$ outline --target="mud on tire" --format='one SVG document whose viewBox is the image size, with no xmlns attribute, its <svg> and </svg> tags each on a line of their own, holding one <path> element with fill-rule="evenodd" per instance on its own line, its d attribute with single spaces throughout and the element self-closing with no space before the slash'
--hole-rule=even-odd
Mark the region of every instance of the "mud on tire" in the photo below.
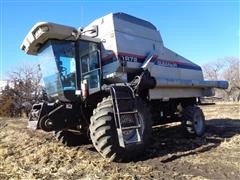
<svg viewBox="0 0 240 180">
<path fill-rule="evenodd" d="M 137 108 L 139 112 L 143 119 L 144 127 L 142 135 L 143 143 L 139 144 L 135 144 L 131 147 L 127 148 L 123 148 L 119 146 L 117 133 L 114 120 L 113 107 L 111 96 L 107 98 L 104 98 L 102 102 L 98 104 L 97 108 L 95 109 L 91 118 L 90 129 L 90 135 L 93 145 L 102 156 L 110 161 L 129 161 L 134 159 L 140 155 L 144 153 L 144 149 L 146 149 L 148 144 L 149 144 L 149 140 L 151 136 L 152 125 L 151 120 L 150 113 L 145 103 L 139 98 L 137 100 Z"/>
<path fill-rule="evenodd" d="M 204 135 L 205 131 L 205 118 L 203 113 L 201 109 L 195 105 L 191 106 L 187 106 L 186 109 L 185 107 L 182 113 L 182 127 L 184 135 L 193 136 L 199 136 L 199 137 Z"/>
</svg>

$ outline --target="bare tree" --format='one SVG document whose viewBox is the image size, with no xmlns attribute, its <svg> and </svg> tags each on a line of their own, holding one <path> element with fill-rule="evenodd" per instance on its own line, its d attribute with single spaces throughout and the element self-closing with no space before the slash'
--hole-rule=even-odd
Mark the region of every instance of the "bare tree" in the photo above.
<svg viewBox="0 0 240 180">
<path fill-rule="evenodd" d="M 230 98 L 234 101 L 239 101 L 240 99 L 240 69 L 239 71 L 240 66 L 240 62 L 239 58 L 233 57 L 228 57 L 224 59 L 226 60 L 227 66 L 224 71 L 223 74 L 224 79 L 228 81 L 229 83 L 229 87 L 227 91 L 226 91 Z"/>
<path fill-rule="evenodd" d="M 229 100 L 238 101 L 240 100 L 240 77 L 239 66 L 240 62 L 239 58 L 233 57 L 226 57 L 215 62 L 211 62 L 205 65 L 203 65 L 203 70 L 204 76 L 206 79 L 213 80 L 227 80 L 229 83 L 229 88 L 226 90 L 215 90 L 216 94 L 216 96 L 220 97 L 225 100 Z"/>
<path fill-rule="evenodd" d="M 9 73 L 8 78 L 8 82 L 9 86 L 4 90 L 1 96 L 1 100 L 5 102 L 9 102 L 7 107 L 5 107 L 5 112 L 20 112 L 24 111 L 27 115 L 31 108 L 31 105 L 41 97 L 42 93 L 42 87 L 40 83 L 41 79 L 42 75 L 41 77 L 40 69 L 39 65 L 24 65 L 22 66 L 17 68 L 13 71 Z M 10 113 L 10 115 L 14 115 L 14 117 L 16 113 Z"/>
<path fill-rule="evenodd" d="M 11 72 L 8 76 L 8 81 L 12 84 L 13 84 L 15 90 L 19 97 L 24 101 L 29 101 L 37 99 L 41 93 L 41 87 L 40 83 L 41 79 L 40 66 L 38 65 L 31 66 L 29 65 L 24 65 Z"/>
<path fill-rule="evenodd" d="M 207 64 L 203 65 L 203 69 L 204 77 L 209 80 L 218 80 L 222 78 L 222 72 L 224 69 L 225 65 L 225 61 L 224 61 L 220 59 L 214 62 L 211 62 Z"/>
</svg>

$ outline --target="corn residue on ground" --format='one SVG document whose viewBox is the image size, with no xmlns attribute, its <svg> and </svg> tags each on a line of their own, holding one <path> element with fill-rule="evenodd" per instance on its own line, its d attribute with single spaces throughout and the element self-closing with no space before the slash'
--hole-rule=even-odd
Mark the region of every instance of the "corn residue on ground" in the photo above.
<svg viewBox="0 0 240 180">
<path fill-rule="evenodd" d="M 214 105 L 201 106 L 204 112 L 207 120 L 206 135 L 201 138 L 195 138 L 189 139 L 182 136 L 179 124 L 167 125 L 159 126 L 154 128 L 153 133 L 152 144 L 145 155 L 134 162 L 126 163 L 111 163 L 104 159 L 96 152 L 91 144 L 72 147 L 67 147 L 57 142 L 53 137 L 51 133 L 46 133 L 42 131 L 32 131 L 26 128 L 26 119 L 18 119 L 0 118 L 0 179 L 7 179 L 11 178 L 18 179 L 91 179 L 240 179 L 240 104 L 218 104 Z"/>
</svg>

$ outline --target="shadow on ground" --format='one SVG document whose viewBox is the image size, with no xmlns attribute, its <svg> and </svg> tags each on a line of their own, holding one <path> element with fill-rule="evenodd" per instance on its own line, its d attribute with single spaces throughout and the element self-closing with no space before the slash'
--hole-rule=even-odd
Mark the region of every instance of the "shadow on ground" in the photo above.
<svg viewBox="0 0 240 180">
<path fill-rule="evenodd" d="M 163 126 L 157 127 L 153 129 L 153 136 L 150 148 L 147 150 L 146 155 L 142 157 L 135 160 L 135 162 L 140 161 L 144 161 L 155 158 L 160 157 L 166 156 L 167 158 L 160 159 L 162 163 L 170 162 L 182 157 L 197 154 L 208 151 L 220 145 L 220 143 L 227 139 L 232 137 L 235 135 L 240 133 L 240 119 L 211 119 L 206 122 L 206 132 L 204 137 L 189 138 L 185 136 L 181 133 L 181 129 L 180 125 L 174 126 Z"/>
</svg>

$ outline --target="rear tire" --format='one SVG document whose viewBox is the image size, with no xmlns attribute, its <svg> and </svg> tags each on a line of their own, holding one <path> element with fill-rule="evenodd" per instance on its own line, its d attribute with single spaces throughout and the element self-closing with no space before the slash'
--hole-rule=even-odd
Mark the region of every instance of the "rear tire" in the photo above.
<svg viewBox="0 0 240 180">
<path fill-rule="evenodd" d="M 93 145 L 102 156 L 110 161 L 128 161 L 133 159 L 139 156 L 144 153 L 144 151 L 149 143 L 149 140 L 151 136 L 152 125 L 151 120 L 150 113 L 145 103 L 139 98 L 137 100 L 137 107 L 139 114 L 142 118 L 144 124 L 142 134 L 142 144 L 135 144 L 128 148 L 119 147 L 117 131 L 115 125 L 114 115 L 113 110 L 113 103 L 110 95 L 108 98 L 104 98 L 102 102 L 98 104 L 97 108 L 93 111 L 93 115 L 91 118 L 90 131 L 90 135 Z"/>
<path fill-rule="evenodd" d="M 201 109 L 195 105 L 191 106 L 187 106 L 186 109 L 185 107 L 182 113 L 182 128 L 185 135 L 196 136 L 200 137 L 204 135 L 205 131 L 205 118 L 203 113 Z"/>
</svg>

